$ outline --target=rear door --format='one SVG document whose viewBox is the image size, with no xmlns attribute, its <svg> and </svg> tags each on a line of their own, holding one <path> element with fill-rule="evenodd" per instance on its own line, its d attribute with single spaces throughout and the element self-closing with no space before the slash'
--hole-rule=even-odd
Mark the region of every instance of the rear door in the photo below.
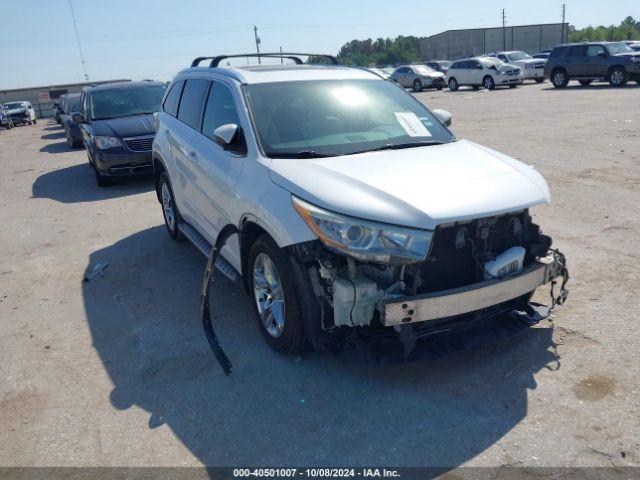
<svg viewBox="0 0 640 480">
<path fill-rule="evenodd" d="M 197 205 L 199 224 L 203 226 L 201 232 L 210 243 L 214 242 L 221 229 L 227 224 L 232 222 L 231 213 L 237 190 L 236 186 L 245 160 L 245 155 L 226 150 L 214 140 L 214 130 L 220 126 L 227 124 L 241 125 L 238 106 L 239 98 L 235 99 L 232 87 L 216 79 L 211 86 L 205 105 L 201 131 L 195 136 L 190 154 L 195 161 L 194 165 L 196 170 Z M 223 250 L 223 254 L 235 265 L 239 265 L 239 260 L 237 248 Z M 237 242 L 230 242 L 234 247 Z"/>
<path fill-rule="evenodd" d="M 483 68 L 481 64 L 478 60 L 469 60 L 467 63 L 468 67 L 467 72 L 468 84 L 478 85 L 482 84 L 483 76 L 484 72 Z"/>
<path fill-rule="evenodd" d="M 578 77 L 588 75 L 586 72 L 588 68 L 585 68 L 586 62 L 586 52 L 587 48 L 586 45 L 576 45 L 571 47 L 565 58 L 565 67 L 569 76 L 574 77 Z"/>
</svg>

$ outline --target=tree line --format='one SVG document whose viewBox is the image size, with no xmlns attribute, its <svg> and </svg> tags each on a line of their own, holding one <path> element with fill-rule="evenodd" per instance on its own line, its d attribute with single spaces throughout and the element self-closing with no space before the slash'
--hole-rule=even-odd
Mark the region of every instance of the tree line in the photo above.
<svg viewBox="0 0 640 480">
<path fill-rule="evenodd" d="M 393 39 L 385 38 L 358 40 L 351 40 L 339 49 L 338 58 L 341 64 L 366 66 L 373 65 L 391 65 L 415 62 L 420 60 L 419 43 L 425 37 L 407 36 L 399 36 Z M 615 41 L 640 39 L 640 22 L 629 16 L 617 26 L 589 26 L 582 29 L 577 29 L 569 24 L 568 37 L 570 42 L 593 41 Z"/>
</svg>

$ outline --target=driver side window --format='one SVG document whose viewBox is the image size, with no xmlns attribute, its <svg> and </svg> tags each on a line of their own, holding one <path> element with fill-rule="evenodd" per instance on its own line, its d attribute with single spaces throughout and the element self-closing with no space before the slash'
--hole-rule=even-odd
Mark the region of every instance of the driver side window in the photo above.
<svg viewBox="0 0 640 480">
<path fill-rule="evenodd" d="M 590 57 L 596 57 L 601 54 L 604 54 L 604 47 L 600 45 L 592 45 L 587 47 L 587 56 Z"/>
<path fill-rule="evenodd" d="M 214 130 L 219 127 L 226 124 L 235 124 L 240 126 L 240 122 L 235 103 L 232 93 L 228 87 L 221 83 L 216 81 L 213 84 L 210 90 L 206 105 L 202 127 L 202 133 L 209 138 L 215 141 Z"/>
</svg>

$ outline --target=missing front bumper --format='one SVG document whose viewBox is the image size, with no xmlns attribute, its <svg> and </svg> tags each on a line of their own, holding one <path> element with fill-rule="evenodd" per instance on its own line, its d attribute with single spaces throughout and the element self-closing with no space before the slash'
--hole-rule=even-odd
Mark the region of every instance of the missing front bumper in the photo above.
<svg viewBox="0 0 640 480">
<path fill-rule="evenodd" d="M 381 312 L 381 320 L 384 326 L 391 326 L 430 321 L 464 314 L 479 310 L 512 300 L 528 293 L 560 276 L 565 268 L 563 259 L 559 259 L 556 253 L 550 252 L 547 256 L 530 265 L 517 275 L 504 278 L 486 281 L 463 287 L 398 299 L 390 299 L 383 301 Z"/>
</svg>

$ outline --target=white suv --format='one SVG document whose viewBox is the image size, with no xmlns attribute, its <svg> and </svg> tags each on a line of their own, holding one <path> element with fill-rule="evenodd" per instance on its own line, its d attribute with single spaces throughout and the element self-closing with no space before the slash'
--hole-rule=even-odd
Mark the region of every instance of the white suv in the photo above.
<svg viewBox="0 0 640 480">
<path fill-rule="evenodd" d="M 232 56 L 200 58 L 173 79 L 157 116 L 153 155 L 156 189 L 169 234 L 176 240 L 186 237 L 208 256 L 222 229 L 236 228 L 241 233 L 221 251 L 225 259 L 216 265 L 232 277 L 239 273 L 250 296 L 260 328 L 267 342 L 280 353 L 298 353 L 309 343 L 318 350 L 333 351 L 357 342 L 365 342 L 370 353 L 376 345 L 391 344 L 405 356 L 413 354 L 419 338 L 516 312 L 532 321 L 538 318 L 528 302 L 535 289 L 566 272 L 563 255 L 550 250 L 551 239 L 542 234 L 529 215 L 528 208 L 549 202 L 549 190 L 543 178 L 532 168 L 488 148 L 455 137 L 448 128 L 452 116 L 444 111 L 431 111 L 397 85 L 363 69 L 334 65 L 305 64 L 294 54 L 282 54 L 295 64 L 230 67 L 218 66 Z M 198 67 L 202 60 L 211 60 L 210 67 Z M 265 61 L 275 54 L 261 54 Z"/>
<path fill-rule="evenodd" d="M 523 51 L 507 51 L 505 52 L 498 52 L 489 54 L 488 56 L 497 58 L 502 61 L 509 64 L 514 65 L 520 68 L 523 76 L 523 80 L 532 79 L 537 83 L 541 83 L 545 81 L 544 67 L 548 60 L 535 58 Z"/>
<path fill-rule="evenodd" d="M 515 66 L 507 64 L 495 58 L 489 57 L 475 57 L 456 61 L 449 67 L 445 80 L 451 91 L 457 91 L 460 86 L 471 86 L 475 89 L 482 87 L 488 90 L 493 90 L 498 86 L 506 86 L 513 88 L 523 83 L 523 79 L 521 69 Z"/>
</svg>

